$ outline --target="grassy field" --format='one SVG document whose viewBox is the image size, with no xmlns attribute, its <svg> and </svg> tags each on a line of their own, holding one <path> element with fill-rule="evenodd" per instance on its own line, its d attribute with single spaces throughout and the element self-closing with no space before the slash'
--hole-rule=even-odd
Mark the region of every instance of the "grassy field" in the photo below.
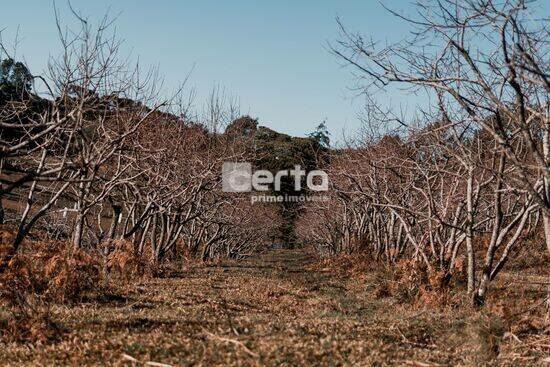
<svg viewBox="0 0 550 367">
<path fill-rule="evenodd" d="M 511 366 L 544 365 L 550 355 L 550 341 L 547 308 L 536 299 L 543 301 L 548 292 L 544 285 L 523 285 L 515 288 L 519 293 L 529 291 L 533 301 L 514 318 L 514 325 L 507 325 L 506 307 L 489 307 L 477 313 L 468 307 L 426 307 L 416 304 L 407 304 L 392 296 L 381 297 L 378 285 L 382 274 L 367 270 L 358 276 L 332 270 L 329 262 L 319 262 L 310 249 L 275 250 L 249 260 L 191 267 L 161 278 L 154 278 L 135 283 L 71 306 L 53 306 L 51 312 L 60 329 L 55 340 L 34 344 L 7 343 L 0 347 L 0 365 L 151 366 L 271 365 L 284 366 L 322 365 L 401 366 L 458 366 L 496 365 Z M 548 276 L 540 274 L 529 279 L 545 280 Z"/>
</svg>

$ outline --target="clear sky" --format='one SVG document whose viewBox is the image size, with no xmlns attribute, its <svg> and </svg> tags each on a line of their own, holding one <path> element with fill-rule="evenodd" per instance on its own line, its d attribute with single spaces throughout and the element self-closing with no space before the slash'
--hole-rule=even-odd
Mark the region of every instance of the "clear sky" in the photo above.
<svg viewBox="0 0 550 367">
<path fill-rule="evenodd" d="M 325 118 L 333 138 L 337 139 L 343 129 L 352 130 L 358 126 L 357 114 L 363 102 L 348 88 L 355 84 L 349 70 L 341 67 L 338 60 L 327 51 L 326 44 L 338 38 L 338 31 L 334 17 L 339 16 L 349 28 L 381 40 L 396 40 L 404 36 L 407 30 L 404 24 L 387 13 L 377 1 L 359 0 L 340 1 L 336 0 L 269 1 L 247 0 L 223 1 L 187 1 L 71 0 L 73 7 L 92 20 L 98 20 L 109 8 L 112 15 L 119 14 L 116 22 L 117 34 L 124 39 L 127 49 L 144 64 L 157 66 L 166 79 L 166 88 L 174 88 L 193 69 L 189 83 L 197 90 L 197 105 L 217 84 L 226 89 L 226 93 L 239 98 L 242 112 L 259 118 L 261 124 L 292 135 L 305 135 Z M 35 75 L 44 69 L 49 55 L 56 55 L 59 49 L 54 19 L 53 2 L 41 0 L 25 0 L 3 2 L 0 28 L 4 41 L 11 42 L 19 26 L 20 43 L 17 57 L 25 59 Z M 393 0 L 384 2 L 395 10 L 410 13 L 412 8 L 409 0 Z M 56 4 L 63 16 L 70 17 L 66 1 L 58 0 Z"/>
</svg>

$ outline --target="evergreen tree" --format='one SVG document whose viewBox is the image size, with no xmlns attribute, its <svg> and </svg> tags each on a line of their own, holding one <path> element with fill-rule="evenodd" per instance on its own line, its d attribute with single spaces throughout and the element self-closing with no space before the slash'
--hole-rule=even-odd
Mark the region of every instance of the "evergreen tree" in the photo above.
<svg viewBox="0 0 550 367">
<path fill-rule="evenodd" d="M 32 75 L 26 66 L 21 62 L 17 62 L 10 58 L 5 58 L 0 64 L 0 91 L 7 93 L 11 93 L 14 92 L 19 94 L 22 93 L 30 92 L 31 89 Z"/>
<path fill-rule="evenodd" d="M 326 120 L 324 121 L 318 125 L 314 132 L 311 133 L 307 136 L 315 140 L 321 146 L 325 148 L 329 148 L 330 144 L 330 134 L 326 126 Z"/>
</svg>

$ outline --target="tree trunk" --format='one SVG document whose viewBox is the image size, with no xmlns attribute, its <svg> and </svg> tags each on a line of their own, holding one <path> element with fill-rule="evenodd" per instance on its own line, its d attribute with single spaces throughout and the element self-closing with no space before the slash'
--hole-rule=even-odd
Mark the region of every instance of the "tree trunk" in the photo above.
<svg viewBox="0 0 550 367">
<path fill-rule="evenodd" d="M 5 219 L 5 215 L 3 207 L 2 197 L 0 194 L 0 225 L 3 224 L 4 224 Z M 0 185 L 0 191 L 2 188 L 0 183 Z"/>
<path fill-rule="evenodd" d="M 543 221 L 545 237 L 546 246 L 549 253 L 550 253 L 550 218 L 548 214 L 546 214 L 544 210 L 542 211 L 543 217 Z"/>
<path fill-rule="evenodd" d="M 503 185 L 502 178 L 506 162 L 506 157 L 504 153 L 502 153 L 499 159 L 496 184 L 494 190 L 494 201 L 493 205 L 495 219 L 494 217 L 492 232 L 490 242 L 486 254 L 485 262 L 482 277 L 473 302 L 477 305 L 484 305 L 486 294 L 491 277 L 491 273 L 493 269 L 493 263 L 496 250 L 499 244 L 498 241 L 503 221 L 502 200 L 502 189 Z"/>
<path fill-rule="evenodd" d="M 468 261 L 467 268 L 467 274 L 468 278 L 467 283 L 467 291 L 470 295 L 474 291 L 475 285 L 475 252 L 473 246 L 473 200 L 473 169 L 470 167 L 467 182 L 467 216 L 466 239 L 467 261 Z"/>
<path fill-rule="evenodd" d="M 81 247 L 82 243 L 82 237 L 84 221 L 84 215 L 80 213 L 77 214 L 77 215 L 73 237 L 73 245 L 75 249 L 77 249 Z"/>
<path fill-rule="evenodd" d="M 103 247 L 104 265 L 104 269 L 103 269 L 105 278 L 106 280 L 109 274 L 109 269 L 108 258 L 110 254 L 111 250 L 111 244 L 115 237 L 116 233 L 117 226 L 120 218 L 122 208 L 120 206 L 112 204 L 112 211 L 113 211 L 111 224 L 109 230 L 107 237 L 107 240 Z"/>
<path fill-rule="evenodd" d="M 158 220 L 158 215 L 160 214 L 155 214 L 153 217 L 152 221 L 151 240 L 151 259 L 153 263 L 153 266 L 157 266 L 156 265 L 157 256 L 156 256 L 158 244 L 157 240 Z"/>
<path fill-rule="evenodd" d="M 4 194 L 0 193 L 0 224 L 4 224 L 5 216 L 3 205 L 3 195 Z M 2 175 L 3 169 L 3 160 L 0 160 L 0 175 Z M 0 192 L 2 191 L 3 187 L 1 181 L 0 184 Z"/>
<path fill-rule="evenodd" d="M 210 259 L 210 246 L 208 243 L 204 245 L 203 250 L 201 255 L 201 259 L 204 263 L 205 262 Z"/>
<path fill-rule="evenodd" d="M 548 209 L 550 205 L 550 184 L 547 171 L 543 171 L 543 187 L 544 201 L 546 205 L 546 208 L 542 208 L 543 221 L 545 237 L 545 240 L 548 252 L 550 252 L 550 214 Z M 550 119 L 547 118 L 545 122 L 544 128 L 543 139 L 543 149 L 544 159 L 546 166 L 546 170 L 550 165 Z"/>
</svg>

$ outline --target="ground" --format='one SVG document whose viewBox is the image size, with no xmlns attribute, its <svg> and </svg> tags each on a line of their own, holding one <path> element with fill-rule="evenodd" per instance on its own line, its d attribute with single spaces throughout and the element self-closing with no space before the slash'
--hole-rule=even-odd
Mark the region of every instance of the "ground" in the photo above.
<svg viewBox="0 0 550 367">
<path fill-rule="evenodd" d="M 534 337 L 528 334 L 492 335 L 494 320 L 482 312 L 441 310 L 408 306 L 391 297 L 380 297 L 375 286 L 379 275 L 367 271 L 362 277 L 350 277 L 320 267 L 313 251 L 307 249 L 273 250 L 250 260 L 189 267 L 161 278 L 154 278 L 130 284 L 116 292 L 73 305 L 53 306 L 52 313 L 61 330 L 57 340 L 40 343 L 23 344 L 9 343 L 0 348 L 0 365 L 53 365 L 174 366 L 249 365 L 290 366 L 319 365 L 404 366 L 507 365 L 512 366 L 543 365 L 550 354 L 550 340 L 547 326 Z"/>
</svg>

